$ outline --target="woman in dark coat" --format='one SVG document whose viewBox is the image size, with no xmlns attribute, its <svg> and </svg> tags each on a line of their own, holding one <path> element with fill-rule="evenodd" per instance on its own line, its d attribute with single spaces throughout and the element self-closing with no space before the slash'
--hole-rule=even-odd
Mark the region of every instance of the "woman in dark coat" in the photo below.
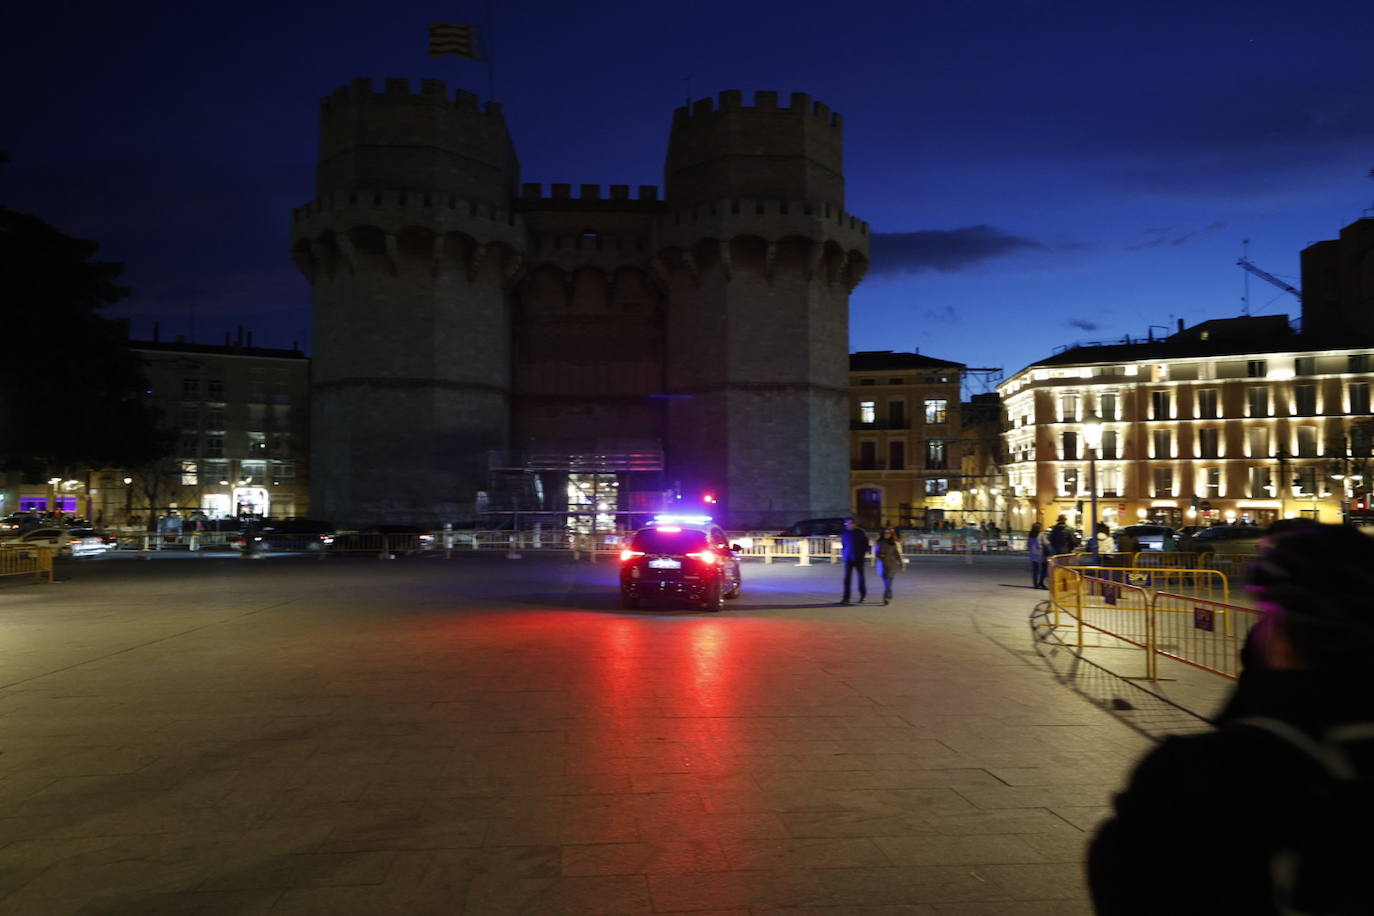
<svg viewBox="0 0 1374 916">
<path fill-rule="evenodd" d="M 883 605 L 889 604 L 893 596 L 893 579 L 906 566 L 902 554 L 901 542 L 897 539 L 894 528 L 885 528 L 873 547 L 878 568 L 884 586 Z"/>
</svg>

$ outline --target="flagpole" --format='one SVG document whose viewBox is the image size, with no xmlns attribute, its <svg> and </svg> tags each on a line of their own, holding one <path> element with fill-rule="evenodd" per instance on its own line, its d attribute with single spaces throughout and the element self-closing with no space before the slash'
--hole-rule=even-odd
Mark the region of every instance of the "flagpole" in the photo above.
<svg viewBox="0 0 1374 916">
<path fill-rule="evenodd" d="M 487 29 L 488 37 L 487 46 L 489 70 L 489 101 L 496 101 L 494 68 L 495 56 L 493 0 L 487 0 Z"/>
</svg>

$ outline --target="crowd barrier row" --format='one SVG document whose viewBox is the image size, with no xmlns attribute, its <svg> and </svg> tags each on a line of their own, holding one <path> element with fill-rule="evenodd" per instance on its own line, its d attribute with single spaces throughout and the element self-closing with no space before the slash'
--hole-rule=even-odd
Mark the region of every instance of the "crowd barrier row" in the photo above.
<svg viewBox="0 0 1374 916">
<path fill-rule="evenodd" d="M 1050 559 L 1051 612 L 1036 623 L 1054 629 L 1061 638 L 1071 633 L 1070 644 L 1077 648 L 1119 648 L 1122 643 L 1143 650 L 1145 679 L 1159 680 L 1159 660 L 1164 657 L 1232 680 L 1239 676 L 1240 650 L 1262 611 L 1230 603 L 1229 578 L 1220 570 L 1131 566 L 1112 562 L 1132 559 L 1134 555 L 1099 555 L 1097 563 L 1085 563 L 1086 555 L 1064 555 Z M 1099 636 L 1110 637 L 1114 642 L 1104 643 Z"/>
<path fill-rule="evenodd" d="M 0 544 L 0 577 L 32 575 L 36 581 L 49 583 L 53 582 L 53 548 L 44 546 Z"/>
</svg>

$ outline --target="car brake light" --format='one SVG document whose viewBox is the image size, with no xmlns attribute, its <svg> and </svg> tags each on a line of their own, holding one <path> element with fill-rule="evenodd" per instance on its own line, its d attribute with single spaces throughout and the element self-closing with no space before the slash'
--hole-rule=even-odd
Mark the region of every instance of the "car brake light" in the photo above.
<svg viewBox="0 0 1374 916">
<path fill-rule="evenodd" d="M 704 563 L 711 565 L 715 564 L 719 562 L 719 557 L 715 552 L 708 550 L 703 551 L 687 553 L 686 556 L 697 559 Z"/>
<path fill-rule="evenodd" d="M 646 554 L 642 551 L 638 551 L 627 549 L 621 551 L 620 557 L 622 562 L 628 562 L 637 557 L 641 557 Z"/>
</svg>

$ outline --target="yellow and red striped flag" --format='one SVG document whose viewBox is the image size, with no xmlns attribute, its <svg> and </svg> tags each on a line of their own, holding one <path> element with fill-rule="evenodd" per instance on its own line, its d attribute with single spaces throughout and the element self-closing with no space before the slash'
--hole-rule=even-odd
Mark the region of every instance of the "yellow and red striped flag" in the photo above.
<svg viewBox="0 0 1374 916">
<path fill-rule="evenodd" d="M 480 33 L 477 26 L 471 25 L 444 23 L 436 23 L 429 26 L 429 37 L 428 52 L 429 56 L 440 56 L 451 55 L 470 60 L 484 60 L 480 42 Z"/>
</svg>

